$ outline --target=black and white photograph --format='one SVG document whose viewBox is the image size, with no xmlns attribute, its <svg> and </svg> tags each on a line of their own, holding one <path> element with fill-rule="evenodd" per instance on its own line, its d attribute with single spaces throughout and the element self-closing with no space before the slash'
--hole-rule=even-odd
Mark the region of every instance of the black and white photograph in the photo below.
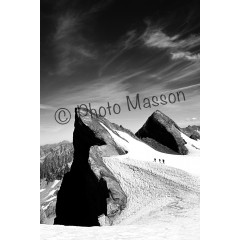
<svg viewBox="0 0 240 240">
<path fill-rule="evenodd" d="M 239 26 L 240 18 L 238 0 L 41 0 L 1 1 L 0 10 L 1 109 L 1 169 L 0 180 L 1 198 L 0 239 L 9 240 L 170 240 L 231 240 L 240 239 L 239 222 L 240 205 L 239 184 L 239 88 L 239 75 L 240 37 Z"/>
<path fill-rule="evenodd" d="M 200 0 L 127 0 L 40 0 L 40 216 L 40 240 L 91 239 L 107 239 L 200 240 Z"/>
</svg>

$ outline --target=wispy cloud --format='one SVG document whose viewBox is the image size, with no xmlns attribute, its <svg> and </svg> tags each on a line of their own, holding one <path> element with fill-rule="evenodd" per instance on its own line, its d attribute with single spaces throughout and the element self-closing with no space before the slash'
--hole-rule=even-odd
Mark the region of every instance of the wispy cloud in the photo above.
<svg viewBox="0 0 240 240">
<path fill-rule="evenodd" d="M 177 43 L 178 47 L 182 49 L 189 50 L 200 46 L 200 36 L 198 35 L 190 35 L 190 36 L 184 39 L 178 40 Z"/>
<path fill-rule="evenodd" d="M 61 40 L 68 36 L 76 31 L 76 26 L 80 24 L 79 17 L 75 14 L 69 12 L 65 14 L 60 16 L 57 20 L 57 26 L 56 31 L 54 36 L 54 40 L 57 41 Z"/>
<path fill-rule="evenodd" d="M 138 40 L 138 38 L 136 38 L 136 31 L 132 30 L 128 32 L 127 32 L 125 36 L 120 40 L 116 49 L 112 57 L 112 54 L 110 58 L 111 59 L 108 59 L 106 63 L 103 65 L 99 71 L 99 76 L 101 76 L 106 69 L 119 57 L 127 50 L 134 46 L 134 45 Z"/>
<path fill-rule="evenodd" d="M 43 104 L 40 104 L 40 109 L 43 110 L 51 110 L 54 108 L 52 106 Z"/>
<path fill-rule="evenodd" d="M 200 59 L 200 55 L 199 53 L 195 53 L 192 50 L 200 46 L 200 37 L 197 35 L 190 35 L 189 37 L 183 38 L 182 38 L 180 34 L 169 36 L 165 33 L 164 32 L 163 28 L 156 26 L 152 26 L 148 22 L 148 26 L 145 31 L 141 38 L 145 46 L 151 48 L 165 49 L 169 51 L 172 57 L 172 59 L 176 60 L 177 59 L 196 60 Z"/>
<path fill-rule="evenodd" d="M 189 52 L 174 52 L 172 53 L 171 53 L 173 61 L 174 60 L 180 59 L 195 60 L 199 60 L 200 58 L 200 54 L 192 54 Z"/>
<path fill-rule="evenodd" d="M 51 104 L 55 106 L 75 106 L 81 104 L 86 104 L 90 103 L 96 106 L 106 105 L 107 102 L 116 103 L 120 104 L 125 101 L 126 95 L 129 95 L 129 90 L 130 84 L 128 80 L 134 77 L 137 77 L 145 72 L 142 70 L 137 72 L 125 72 L 109 76 L 98 78 L 89 82 L 79 82 L 78 85 L 75 85 L 66 89 L 61 89 L 61 91 L 57 92 Z"/>
<path fill-rule="evenodd" d="M 55 47 L 56 54 L 58 61 L 57 68 L 54 74 L 65 75 L 69 75 L 73 73 L 76 66 L 89 59 L 96 59 L 96 52 L 90 49 L 88 42 L 84 39 L 81 33 L 81 29 L 83 25 L 83 22 L 88 15 L 87 13 L 82 14 L 78 14 L 67 12 L 67 13 L 59 17 L 57 21 L 56 31 L 53 40 Z"/>
<path fill-rule="evenodd" d="M 193 117 L 191 118 L 192 117 L 184 119 L 188 122 L 194 122 L 199 121 L 197 117 Z"/>
<path fill-rule="evenodd" d="M 142 39 L 147 47 L 155 47 L 160 49 L 163 48 L 173 48 L 177 47 L 177 43 L 174 42 L 174 41 L 178 36 L 169 37 L 164 33 L 163 33 L 161 29 L 151 29 L 147 28 L 147 29 L 144 34 L 143 33 Z"/>
</svg>

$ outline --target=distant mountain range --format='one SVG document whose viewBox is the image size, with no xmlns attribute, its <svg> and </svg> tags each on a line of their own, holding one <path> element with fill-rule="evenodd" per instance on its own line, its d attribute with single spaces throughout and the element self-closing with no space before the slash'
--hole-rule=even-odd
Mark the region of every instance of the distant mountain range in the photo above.
<svg viewBox="0 0 240 240">
<path fill-rule="evenodd" d="M 73 143 L 65 141 L 55 144 L 48 144 L 40 147 L 40 178 L 41 182 L 40 187 L 41 204 L 40 208 L 41 216 L 40 222 L 45 223 L 52 224 L 55 218 L 55 224 L 86 226 L 91 226 L 98 225 L 100 220 L 97 218 L 103 214 L 107 217 L 107 221 L 109 225 L 116 224 L 120 221 L 122 209 L 126 209 L 129 196 L 122 187 L 118 178 L 105 162 L 107 158 L 125 157 L 130 159 L 134 158 L 138 161 L 147 161 L 153 162 L 156 154 L 156 160 L 164 159 L 171 165 L 181 155 L 190 155 L 194 152 L 198 151 L 199 147 L 194 141 L 200 139 L 200 126 L 189 126 L 185 128 L 181 128 L 171 119 L 159 111 L 155 111 L 147 120 L 146 122 L 135 134 L 122 126 L 110 122 L 104 118 L 91 117 L 89 113 L 80 115 L 86 117 L 80 117 L 76 109 L 75 124 L 75 128 L 73 136 Z M 107 205 L 104 204 L 107 198 Z M 94 208 L 95 204 L 99 207 Z"/>
<path fill-rule="evenodd" d="M 72 143 L 71 143 L 67 141 L 63 141 L 57 144 L 48 144 L 40 147 L 40 178 L 42 179 L 46 179 L 46 181 L 48 181 L 61 180 L 66 172 L 70 170 L 71 164 L 73 160 L 73 151 L 74 151 Z"/>
<path fill-rule="evenodd" d="M 194 125 L 190 126 L 190 124 L 188 127 L 184 128 L 182 128 L 182 130 L 186 135 L 195 140 L 200 140 L 200 126 Z"/>
<path fill-rule="evenodd" d="M 47 144 L 40 147 L 40 179 L 44 179 L 49 182 L 56 180 L 61 180 L 65 173 L 69 171 L 73 160 L 73 154 L 74 150 L 73 145 L 71 142 L 65 140 L 58 143 L 52 144 Z M 148 123 L 144 124 L 144 126 L 134 135 L 131 131 L 116 124 L 112 123 L 117 129 L 122 130 L 128 133 L 132 136 L 138 139 L 137 136 L 145 143 L 150 146 L 154 149 L 160 152 L 179 155 L 177 154 L 181 154 L 170 148 L 168 144 L 165 145 L 161 143 L 161 138 L 159 139 L 150 134 L 140 134 L 142 130 Z M 192 125 L 193 126 L 189 126 L 185 128 L 181 128 L 181 131 L 191 138 L 196 139 L 200 139 L 200 126 Z M 197 138 L 193 138 L 196 134 Z"/>
</svg>

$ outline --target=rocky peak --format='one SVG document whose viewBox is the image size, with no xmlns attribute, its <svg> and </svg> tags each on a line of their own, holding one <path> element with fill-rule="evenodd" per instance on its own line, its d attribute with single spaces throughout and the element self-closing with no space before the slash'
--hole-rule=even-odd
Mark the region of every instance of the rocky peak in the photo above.
<svg viewBox="0 0 240 240">
<path fill-rule="evenodd" d="M 75 108 L 75 127 L 73 135 L 74 157 L 70 171 L 64 175 L 61 187 L 58 193 L 56 207 L 56 218 L 53 224 L 83 226 L 99 226 L 98 217 L 103 214 L 109 217 L 110 221 L 115 215 L 120 213 L 125 206 L 127 201 L 126 196 L 116 179 L 103 162 L 102 157 L 107 156 L 112 154 L 117 155 L 126 153 L 125 151 L 117 146 L 111 136 L 101 124 L 101 123 L 106 125 L 114 132 L 114 127 L 109 121 L 104 118 L 98 118 L 86 110 Z"/>
<path fill-rule="evenodd" d="M 196 140 L 200 139 L 200 126 L 192 125 L 193 126 L 189 125 L 188 127 L 180 129 L 183 131 L 181 132 L 183 132 L 188 136 L 193 139 Z"/>
<path fill-rule="evenodd" d="M 167 147 L 180 154 L 187 154 L 188 152 L 187 148 L 185 146 L 186 142 L 184 140 L 181 136 L 181 128 L 171 119 L 163 113 L 161 111 L 157 110 L 149 117 L 144 125 L 140 128 L 136 134 L 137 137 L 142 138 L 150 138 Z"/>
</svg>

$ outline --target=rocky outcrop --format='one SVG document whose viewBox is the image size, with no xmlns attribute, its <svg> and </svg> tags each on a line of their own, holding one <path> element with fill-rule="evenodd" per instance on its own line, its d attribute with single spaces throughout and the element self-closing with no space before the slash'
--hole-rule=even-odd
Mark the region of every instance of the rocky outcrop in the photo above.
<svg viewBox="0 0 240 240">
<path fill-rule="evenodd" d="M 167 147 L 163 145 L 155 140 L 151 138 L 147 138 L 149 137 L 145 138 L 142 138 L 141 140 L 148 145 L 154 149 L 160 152 L 170 154 L 178 155 L 180 153 L 178 153 Z"/>
<path fill-rule="evenodd" d="M 118 147 L 108 132 L 101 124 L 101 122 L 114 131 L 114 125 L 105 119 L 92 116 L 87 110 L 81 109 L 75 109 L 75 127 L 73 136 L 74 158 L 70 171 L 64 175 L 61 186 L 57 196 L 56 211 L 56 217 L 53 224 L 81 226 L 99 226 L 98 217 L 103 214 L 108 217 L 110 221 L 125 208 L 127 200 L 126 196 L 118 182 L 102 161 L 102 157 L 106 156 L 126 154 L 123 148 Z"/>
<path fill-rule="evenodd" d="M 200 138 L 200 126 L 196 126 L 196 125 L 191 126 L 189 125 L 188 127 L 180 129 L 183 131 L 181 132 L 183 132 L 189 137 L 195 140 L 199 140 Z"/>
<path fill-rule="evenodd" d="M 142 139 L 143 138 L 148 138 L 153 139 L 159 143 L 163 145 L 177 153 L 185 155 L 189 152 L 185 146 L 186 143 L 183 138 L 182 138 L 180 133 L 181 131 L 180 127 L 171 119 L 161 112 L 157 110 L 149 117 L 144 125 L 140 128 L 136 134 L 137 137 Z"/>
<path fill-rule="evenodd" d="M 72 143 L 65 141 L 64 141 L 57 144 L 51 144 L 45 145 L 40 147 L 40 179 L 45 179 L 47 182 L 51 182 L 55 180 L 61 180 L 63 177 L 65 173 L 69 171 L 73 160 L 73 147 Z"/>
<path fill-rule="evenodd" d="M 46 217 L 47 219 L 46 214 L 41 206 L 40 207 L 40 224 L 45 224 L 46 222 Z"/>
</svg>

